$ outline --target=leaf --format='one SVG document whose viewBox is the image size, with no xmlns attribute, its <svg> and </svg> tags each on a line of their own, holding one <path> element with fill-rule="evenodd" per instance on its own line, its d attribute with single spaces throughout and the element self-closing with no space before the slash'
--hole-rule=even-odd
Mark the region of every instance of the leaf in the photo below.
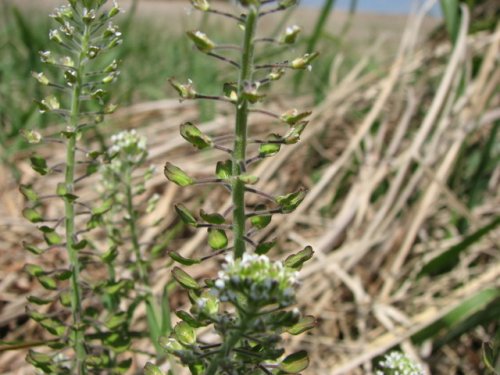
<svg viewBox="0 0 500 375">
<path fill-rule="evenodd" d="M 201 209 L 200 211 L 200 215 L 202 219 L 208 223 L 216 225 L 221 225 L 225 223 L 226 222 L 225 217 L 218 213 L 214 213 L 210 214 Z"/>
<path fill-rule="evenodd" d="M 228 179 L 232 177 L 232 162 L 231 160 L 227 160 L 225 161 L 221 161 L 217 162 L 216 169 L 216 176 L 221 179 Z"/>
<path fill-rule="evenodd" d="M 111 246 L 105 253 L 100 256 L 101 260 L 105 263 L 110 264 L 115 260 L 118 255 L 118 251 L 116 246 Z"/>
<path fill-rule="evenodd" d="M 198 223 L 196 219 L 192 214 L 185 206 L 181 204 L 178 204 L 174 206 L 177 213 L 181 219 L 185 224 L 190 225 L 196 227 Z"/>
<path fill-rule="evenodd" d="M 200 150 L 207 148 L 212 147 L 213 143 L 210 137 L 205 134 L 198 128 L 190 122 L 187 122 L 180 125 L 180 134 L 186 141 L 190 143 L 195 147 Z"/>
<path fill-rule="evenodd" d="M 418 275 L 418 277 L 425 275 L 429 275 L 434 276 L 451 270 L 458 264 L 461 253 L 474 244 L 487 234 L 498 227 L 500 224 L 500 216 L 498 216 L 489 223 L 468 236 L 459 243 L 451 247 L 447 250 L 431 260 L 426 264 L 422 268 Z"/>
<path fill-rule="evenodd" d="M 192 185 L 195 181 L 190 177 L 181 169 L 168 162 L 164 166 L 164 173 L 168 180 L 182 187 Z"/>
<path fill-rule="evenodd" d="M 295 125 L 284 135 L 283 140 L 286 145 L 296 144 L 300 141 L 300 137 L 302 133 L 308 124 L 308 122 L 306 121 L 302 121 Z"/>
<path fill-rule="evenodd" d="M 279 366 L 280 370 L 288 374 L 296 374 L 304 370 L 308 367 L 309 363 L 309 359 L 308 355 L 306 351 L 299 351 L 295 353 L 288 356 L 283 360 Z"/>
<path fill-rule="evenodd" d="M 292 335 L 298 335 L 315 327 L 317 324 L 316 318 L 313 316 L 308 315 L 308 316 L 303 317 L 298 323 L 291 327 L 287 329 L 287 332 L 291 334 Z"/>
<path fill-rule="evenodd" d="M 28 302 L 29 302 L 36 305 L 45 305 L 53 302 L 53 300 L 51 299 L 46 299 L 34 296 L 28 296 L 27 298 Z"/>
<path fill-rule="evenodd" d="M 311 246 L 308 246 L 296 254 L 291 255 L 287 257 L 284 263 L 285 266 L 296 270 L 300 270 L 303 264 L 307 261 L 311 259 L 314 253 L 314 252 Z"/>
<path fill-rule="evenodd" d="M 200 260 L 186 258 L 180 255 L 179 253 L 175 252 L 169 252 L 168 254 L 172 260 L 173 260 L 185 266 L 189 266 L 200 263 Z"/>
<path fill-rule="evenodd" d="M 71 247 L 75 250 L 78 251 L 82 250 L 88 245 L 88 241 L 84 239 L 82 239 L 82 240 L 76 243 L 73 243 Z"/>
<path fill-rule="evenodd" d="M 62 239 L 53 229 L 50 231 L 44 232 L 44 238 L 46 242 L 49 246 L 56 245 L 58 245 L 62 243 Z"/>
<path fill-rule="evenodd" d="M 276 201 L 280 206 L 283 213 L 289 213 L 294 211 L 304 199 L 306 195 L 306 190 L 301 189 L 296 192 L 291 193 L 283 196 L 277 196 Z"/>
<path fill-rule="evenodd" d="M 483 342 L 482 347 L 482 355 L 483 361 L 485 365 L 488 369 L 490 371 L 495 375 L 499 375 L 498 369 L 499 368 L 495 369 L 496 363 L 497 362 L 496 357 L 499 355 L 495 351 L 491 344 L 486 342 Z"/>
<path fill-rule="evenodd" d="M 244 184 L 253 185 L 258 183 L 259 179 L 257 176 L 255 176 L 247 174 L 242 174 L 238 176 L 238 179 L 244 183 Z"/>
<path fill-rule="evenodd" d="M 108 198 L 110 199 L 107 199 L 99 206 L 92 209 L 92 214 L 95 215 L 101 215 L 107 212 L 112 208 L 114 203 L 114 199 L 112 198 Z"/>
<path fill-rule="evenodd" d="M 282 144 L 276 143 L 264 143 L 260 145 L 259 150 L 259 156 L 262 158 L 270 157 L 275 155 L 280 151 L 281 145 Z"/>
<path fill-rule="evenodd" d="M 306 111 L 300 112 L 296 109 L 293 109 L 283 113 L 280 117 L 281 120 L 286 123 L 290 125 L 294 125 L 298 123 L 300 121 L 311 115 L 313 113 L 310 111 Z"/>
<path fill-rule="evenodd" d="M 33 245 L 26 243 L 28 242 L 23 241 L 22 244 L 24 249 L 32 253 L 32 254 L 39 255 L 43 253 L 45 251 Z"/>
<path fill-rule="evenodd" d="M 107 328 L 111 330 L 115 330 L 120 327 L 128 323 L 128 316 L 125 312 L 121 311 L 109 316 L 108 317 L 104 323 Z"/>
<path fill-rule="evenodd" d="M 272 215 L 270 214 L 262 214 L 264 215 L 260 215 L 252 216 L 250 219 L 251 225 L 260 230 L 261 229 L 265 228 L 270 223 L 272 219 Z M 266 206 L 262 205 L 258 205 L 255 209 L 256 212 L 265 210 Z"/>
<path fill-rule="evenodd" d="M 178 267 L 174 267 L 172 271 L 172 275 L 177 282 L 182 286 L 187 289 L 197 290 L 201 289 L 201 286 L 196 282 L 197 281 L 184 271 Z"/>
<path fill-rule="evenodd" d="M 104 343 L 109 347 L 116 353 L 122 353 L 128 350 L 131 344 L 131 339 L 126 333 L 122 332 L 113 332 L 105 336 Z"/>
<path fill-rule="evenodd" d="M 276 244 L 276 240 L 272 240 L 274 241 L 267 242 L 263 242 L 257 245 L 256 250 L 255 248 L 255 253 L 259 255 L 263 255 L 270 251 Z"/>
<path fill-rule="evenodd" d="M 23 268 L 24 272 L 28 273 L 30 276 L 37 277 L 45 274 L 45 272 L 41 266 L 33 264 L 28 263 L 26 264 L 25 264 Z"/>
<path fill-rule="evenodd" d="M 33 202 L 37 202 L 39 197 L 37 193 L 34 190 L 31 185 L 20 185 L 19 189 L 21 193 L 28 201 Z"/>
<path fill-rule="evenodd" d="M 45 275 L 42 275 L 37 277 L 38 280 L 43 287 L 48 290 L 57 290 L 57 283 L 55 279 L 49 276 Z"/>
<path fill-rule="evenodd" d="M 45 159 L 42 157 L 38 155 L 34 155 L 30 157 L 31 165 L 32 169 L 36 172 L 43 176 L 47 174 L 48 172 L 48 167 Z"/>
<path fill-rule="evenodd" d="M 202 326 L 195 318 L 185 311 L 180 310 L 175 312 L 175 314 L 182 320 L 194 328 L 198 328 Z"/>
<path fill-rule="evenodd" d="M 159 367 L 155 365 L 150 362 L 147 362 L 144 368 L 144 375 L 165 375 L 160 369 Z"/>
<path fill-rule="evenodd" d="M 192 345 L 196 343 L 196 332 L 194 328 L 184 321 L 180 321 L 174 328 L 174 332 L 177 340 L 183 345 L 188 346 Z"/>
<path fill-rule="evenodd" d="M 43 222 L 44 220 L 41 214 L 33 208 L 24 208 L 22 212 L 23 216 L 32 223 L 36 223 Z"/>
<path fill-rule="evenodd" d="M 38 323 L 50 333 L 56 336 L 60 337 L 64 335 L 66 331 L 66 327 L 64 326 L 62 322 L 57 319 L 52 318 L 48 318 L 43 320 Z"/>
<path fill-rule="evenodd" d="M 218 250 L 222 249 L 226 247 L 228 243 L 228 239 L 226 234 L 224 230 L 211 228 L 209 229 L 208 230 L 208 243 L 210 247 L 214 250 Z"/>
</svg>

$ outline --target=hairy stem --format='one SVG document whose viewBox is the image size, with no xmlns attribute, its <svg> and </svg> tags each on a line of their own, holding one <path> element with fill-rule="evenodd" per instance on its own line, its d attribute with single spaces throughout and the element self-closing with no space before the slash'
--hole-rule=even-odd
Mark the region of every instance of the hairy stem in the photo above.
<svg viewBox="0 0 500 375">
<path fill-rule="evenodd" d="M 241 258 L 245 252 L 245 242 L 244 238 L 245 230 L 245 184 L 236 177 L 243 173 L 242 168 L 246 159 L 247 133 L 247 125 L 249 109 L 247 100 L 243 98 L 243 91 L 245 82 L 251 81 L 253 72 L 254 38 L 258 17 L 258 8 L 252 5 L 248 7 L 248 12 L 245 23 L 245 32 L 243 49 L 241 59 L 241 67 L 238 85 L 238 98 L 236 114 L 235 135 L 232 162 L 232 174 L 234 179 L 232 185 L 233 215 L 234 243 L 234 250 L 235 258 Z"/>
<path fill-rule="evenodd" d="M 82 318 L 82 292 L 80 286 L 80 265 L 77 252 L 73 247 L 76 240 L 75 223 L 75 204 L 72 200 L 64 199 L 65 213 L 65 224 L 66 248 L 69 258 L 71 266 L 72 274 L 70 281 L 71 295 L 71 305 L 74 335 L 73 338 L 73 345 L 76 356 L 76 370 L 78 375 L 83 375 L 87 374 L 85 363 L 87 354 L 86 352 Z M 80 115 L 80 99 L 82 88 L 82 78 L 84 75 L 84 65 L 81 61 L 86 58 L 90 36 L 90 30 L 86 25 L 82 40 L 82 45 L 76 66 L 76 76 L 77 78 L 72 91 L 70 115 L 70 125 L 75 131 L 68 139 L 66 151 L 65 182 L 66 191 L 71 194 L 74 192 L 75 176 L 75 165 L 76 145 L 77 135 L 76 130 L 78 126 Z"/>
</svg>

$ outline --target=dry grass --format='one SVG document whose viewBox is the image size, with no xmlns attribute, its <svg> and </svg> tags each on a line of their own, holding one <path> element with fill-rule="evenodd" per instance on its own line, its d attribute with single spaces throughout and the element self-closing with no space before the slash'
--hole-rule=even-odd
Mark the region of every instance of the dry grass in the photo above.
<svg viewBox="0 0 500 375">
<path fill-rule="evenodd" d="M 481 367 L 475 343 L 492 333 L 480 329 L 437 349 L 432 349 L 432 340 L 417 347 L 410 338 L 423 329 L 431 326 L 466 301 L 493 290 L 498 298 L 500 267 L 498 256 L 500 233 L 493 231 L 465 250 L 453 271 L 436 276 L 416 277 L 429 261 L 464 239 L 452 221 L 457 213 L 469 220 L 472 231 L 483 227 L 500 213 L 498 192 L 500 167 L 491 175 L 488 193 L 482 204 L 470 210 L 446 183 L 453 172 L 461 149 L 470 140 L 487 138 L 491 125 L 500 119 L 498 88 L 500 73 L 498 66 L 500 33 L 467 35 L 469 16 L 465 11 L 458 41 L 453 51 L 448 43 L 422 46 L 416 43 L 422 20 L 421 14 L 410 19 L 396 58 L 382 74 L 366 70 L 369 55 L 343 77 L 333 72 L 331 94 L 316 108 L 304 140 L 298 147 L 284 149 L 277 157 L 266 160 L 257 168 L 260 188 L 274 193 L 290 191 L 302 184 L 311 191 L 295 214 L 276 218 L 263 237 L 281 236 L 281 248 L 292 249 L 311 243 L 316 251 L 315 259 L 304 267 L 299 298 L 304 310 L 318 317 L 319 327 L 310 335 L 291 340 L 291 346 L 308 348 L 313 358 L 308 374 L 371 374 L 371 359 L 398 345 L 423 363 L 430 374 L 481 374 Z M 0 328 L 9 332 L 6 339 L 37 339 L 41 334 L 33 323 L 26 321 L 23 307 L 28 293 L 44 293 L 22 273 L 23 263 L 34 261 L 19 248 L 20 239 L 33 239 L 33 228 L 19 216 L 23 203 L 9 177 L 0 180 Z M 197 117 L 195 105 L 167 100 L 128 107 L 115 115 L 114 122 L 121 127 L 139 128 L 150 140 L 151 162 L 160 165 L 169 160 L 192 173 L 203 175 L 213 168 L 216 153 L 193 154 L 178 135 L 177 124 Z M 189 206 L 223 210 L 231 204 L 219 190 L 178 189 L 159 175 L 150 183 L 148 195 L 159 191 L 163 197 L 155 212 L 143 220 L 146 226 L 163 216 L 164 225 L 143 231 L 141 242 L 149 242 L 177 221 L 172 209 L 173 203 L 183 201 Z M 204 254 L 204 232 L 186 233 L 170 246 L 184 256 Z M 29 374 L 33 371 L 26 366 L 20 352 L 0 352 L 0 371 L 4 374 Z M 221 115 L 212 122 L 200 125 L 205 132 L 225 133 L 232 125 L 229 117 Z M 268 119 L 256 115 L 252 120 L 252 132 L 259 133 L 269 128 Z M 169 271 L 158 261 L 154 275 L 159 287 L 169 278 Z M 21 154 L 17 160 L 27 182 L 36 179 Z M 475 56 L 485 56 L 479 75 L 471 76 L 470 69 Z M 78 194 L 91 200 L 96 195 L 90 179 Z M 216 270 L 205 266 L 191 269 L 190 273 L 203 278 Z M 61 158 L 62 149 L 42 150 L 54 164 Z M 40 190 L 51 189 L 55 182 L 49 178 L 36 183 Z M 291 105 L 276 98 L 273 107 L 284 111 Z M 137 316 L 137 329 L 145 327 L 143 316 Z M 182 305 L 183 298 L 174 294 L 171 302 Z M 63 253 L 53 254 L 52 262 L 62 261 Z M 331 69 L 336 70 L 342 65 L 340 56 Z M 462 71 L 468 84 L 461 90 Z"/>
</svg>

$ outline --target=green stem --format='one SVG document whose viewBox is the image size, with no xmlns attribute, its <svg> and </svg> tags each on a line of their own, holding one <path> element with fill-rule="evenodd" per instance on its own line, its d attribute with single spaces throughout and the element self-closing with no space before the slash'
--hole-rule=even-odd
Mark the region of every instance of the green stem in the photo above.
<svg viewBox="0 0 500 375">
<path fill-rule="evenodd" d="M 154 297 L 150 290 L 148 277 L 147 274 L 146 264 L 142 258 L 140 247 L 136 222 L 136 213 L 134 209 L 133 200 L 132 183 L 131 166 L 129 166 L 126 177 L 125 184 L 125 190 L 127 206 L 127 211 L 129 218 L 128 222 L 132 243 L 132 247 L 136 260 L 140 281 L 147 291 L 145 298 L 146 311 L 149 331 L 150 336 L 156 351 L 159 355 L 163 352 L 158 342 L 160 331 L 160 326 L 158 318 L 158 307 Z"/>
<path fill-rule="evenodd" d="M 234 148 L 232 160 L 232 174 L 234 179 L 232 185 L 233 215 L 234 245 L 235 258 L 241 258 L 246 250 L 244 237 L 245 231 L 245 184 L 236 177 L 245 172 L 242 170 L 246 157 L 247 135 L 247 125 L 249 108 L 247 100 L 243 98 L 243 91 L 245 82 L 251 81 L 253 72 L 254 38 L 258 17 L 258 8 L 251 4 L 246 18 L 244 42 L 240 67 L 240 74 L 238 84 L 238 98 L 236 115 L 235 134 Z"/>
<path fill-rule="evenodd" d="M 82 292 L 80 286 L 80 265 L 77 251 L 73 248 L 75 241 L 75 206 L 72 200 L 64 199 L 65 213 L 65 223 L 66 249 L 68 254 L 72 272 L 70 281 L 72 314 L 74 335 L 73 340 L 73 344 L 76 357 L 76 366 L 78 375 L 83 375 L 87 374 L 85 363 L 87 355 L 85 345 L 82 316 Z M 82 40 L 82 46 L 76 67 L 76 75 L 77 79 L 73 86 L 71 102 L 70 117 L 70 124 L 72 129 L 76 130 L 79 124 L 80 110 L 80 98 L 83 84 L 82 79 L 84 75 L 84 68 L 82 61 L 85 57 L 88 47 L 90 32 L 86 26 Z M 73 193 L 75 180 L 75 160 L 77 135 L 75 131 L 68 139 L 66 151 L 65 186 L 67 193 Z"/>
<path fill-rule="evenodd" d="M 228 358 L 231 352 L 236 345 L 239 341 L 241 337 L 240 330 L 238 330 L 229 335 L 229 337 L 225 341 L 222 346 L 220 350 L 211 362 L 205 374 L 206 375 L 215 375 L 218 369 L 221 362 L 224 358 Z"/>
</svg>

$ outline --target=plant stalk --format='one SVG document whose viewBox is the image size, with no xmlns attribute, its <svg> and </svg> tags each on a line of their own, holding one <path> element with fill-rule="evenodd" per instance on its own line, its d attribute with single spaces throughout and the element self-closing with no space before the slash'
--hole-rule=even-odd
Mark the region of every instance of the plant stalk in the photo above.
<svg viewBox="0 0 500 375">
<path fill-rule="evenodd" d="M 65 215 L 65 223 L 66 249 L 69 257 L 72 273 L 70 281 L 71 291 L 71 304 L 74 334 L 73 343 L 76 356 L 77 375 L 87 375 L 85 364 L 87 355 L 85 345 L 85 339 L 83 330 L 82 313 L 82 292 L 80 286 L 80 265 L 77 252 L 73 247 L 76 239 L 75 224 L 75 204 L 72 200 L 64 199 Z M 74 132 L 70 136 L 67 143 L 66 153 L 65 184 L 66 191 L 71 194 L 74 192 L 75 176 L 75 167 L 76 145 L 77 135 L 76 130 L 78 126 L 80 114 L 80 99 L 82 88 L 82 78 L 84 75 L 84 67 L 82 62 L 87 52 L 90 35 L 90 31 L 86 25 L 82 41 L 82 46 L 76 67 L 76 81 L 73 86 L 71 102 L 70 117 L 70 124 Z"/>
<path fill-rule="evenodd" d="M 233 177 L 232 188 L 233 212 L 234 248 L 235 259 L 242 257 L 246 250 L 244 237 L 245 233 L 245 184 L 237 178 L 245 171 L 243 170 L 246 157 L 247 135 L 247 127 L 249 108 L 249 103 L 243 96 L 244 84 L 252 80 L 253 68 L 254 44 L 254 38 L 259 12 L 257 6 L 249 5 L 245 25 L 244 44 L 241 59 L 241 65 L 240 74 L 238 82 L 238 98 L 236 114 L 234 150 L 232 160 L 232 173 Z"/>
</svg>

